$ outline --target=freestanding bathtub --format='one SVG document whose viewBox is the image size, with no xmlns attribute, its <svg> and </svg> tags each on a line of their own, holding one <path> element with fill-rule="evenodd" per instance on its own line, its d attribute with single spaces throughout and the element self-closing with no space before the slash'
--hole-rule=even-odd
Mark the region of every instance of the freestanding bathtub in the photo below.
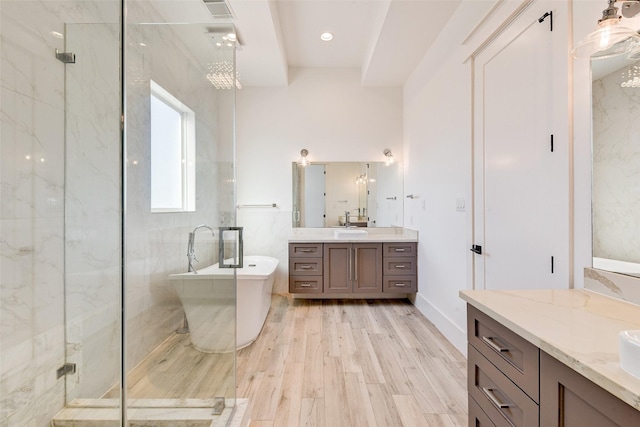
<svg viewBox="0 0 640 427">
<path fill-rule="evenodd" d="M 191 341 L 194 347 L 200 351 L 210 353 L 223 353 L 233 351 L 235 337 L 235 348 L 239 349 L 248 346 L 257 338 L 263 326 L 271 304 L 271 296 L 278 259 L 266 256 L 244 256 L 243 268 L 235 269 L 219 268 L 218 263 L 193 272 L 170 275 L 170 280 L 180 299 L 188 321 Z M 237 293 L 234 284 L 234 270 L 237 275 Z"/>
</svg>

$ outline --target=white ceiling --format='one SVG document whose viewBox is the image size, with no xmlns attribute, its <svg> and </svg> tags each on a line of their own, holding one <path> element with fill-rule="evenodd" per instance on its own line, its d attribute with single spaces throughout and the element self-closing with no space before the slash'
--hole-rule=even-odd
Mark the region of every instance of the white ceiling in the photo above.
<svg viewBox="0 0 640 427">
<path fill-rule="evenodd" d="M 242 44 L 237 54 L 238 68 L 243 86 L 286 86 L 288 82 L 288 67 L 341 67 L 360 68 L 363 86 L 401 86 L 406 80 L 458 6 L 461 0 L 228 0 L 235 17 L 234 22 Z M 330 42 L 320 41 L 320 34 L 325 31 L 333 32 L 335 38 Z"/>
<path fill-rule="evenodd" d="M 402 86 L 459 5 L 460 0 L 226 0 L 233 12 L 234 21 L 214 19 L 202 0 L 148 0 L 158 13 L 158 22 L 173 23 L 200 23 L 206 27 L 201 31 L 208 33 L 231 23 L 235 24 L 241 45 L 237 52 L 237 66 L 243 86 L 288 86 L 288 67 L 347 67 L 360 69 L 362 84 L 368 86 Z M 204 36 L 199 42 L 197 38 L 184 41 L 207 56 L 212 45 Z M 320 34 L 326 31 L 332 32 L 335 38 L 330 42 L 320 41 Z"/>
</svg>

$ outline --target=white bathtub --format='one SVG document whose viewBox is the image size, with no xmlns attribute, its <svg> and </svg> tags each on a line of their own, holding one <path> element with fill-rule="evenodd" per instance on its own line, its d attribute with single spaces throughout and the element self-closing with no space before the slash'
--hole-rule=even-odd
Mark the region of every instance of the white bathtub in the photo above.
<svg viewBox="0 0 640 427">
<path fill-rule="evenodd" d="M 593 268 L 629 275 L 636 276 L 640 276 L 640 264 L 636 263 L 602 258 L 593 257 Z"/>
<path fill-rule="evenodd" d="M 169 275 L 171 282 L 179 296 L 187 317 L 191 341 L 195 348 L 201 351 L 211 353 L 220 353 L 233 351 L 234 347 L 239 349 L 249 345 L 257 338 L 263 326 L 271 304 L 271 296 L 278 259 L 266 256 L 245 256 L 242 269 L 220 269 L 217 264 L 197 270 L 197 274 L 193 272 Z M 236 308 L 236 288 L 233 281 L 234 271 L 237 275 L 237 311 Z"/>
</svg>

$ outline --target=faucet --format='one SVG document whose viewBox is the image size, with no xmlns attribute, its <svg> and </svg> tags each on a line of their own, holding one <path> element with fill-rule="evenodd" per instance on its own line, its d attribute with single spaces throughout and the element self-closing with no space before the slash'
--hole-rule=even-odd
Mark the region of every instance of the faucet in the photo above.
<svg viewBox="0 0 640 427">
<path fill-rule="evenodd" d="M 345 212 L 345 228 L 349 228 L 350 226 L 350 212 L 351 211 L 347 210 Z"/>
<path fill-rule="evenodd" d="M 193 266 L 193 263 L 198 261 L 194 251 L 195 236 L 196 230 L 203 228 L 208 229 L 212 234 L 215 238 L 214 230 L 209 226 L 205 224 L 202 224 L 195 227 L 192 232 L 189 233 L 187 253 L 188 261 L 188 272 L 194 272 L 195 275 L 197 272 Z"/>
</svg>

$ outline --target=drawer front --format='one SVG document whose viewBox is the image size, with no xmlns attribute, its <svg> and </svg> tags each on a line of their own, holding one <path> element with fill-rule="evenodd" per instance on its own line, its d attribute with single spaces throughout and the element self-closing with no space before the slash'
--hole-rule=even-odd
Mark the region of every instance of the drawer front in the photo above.
<svg viewBox="0 0 640 427">
<path fill-rule="evenodd" d="M 383 281 L 383 292 L 390 293 L 417 293 L 417 280 L 416 276 L 384 276 Z"/>
<path fill-rule="evenodd" d="M 322 293 L 323 291 L 322 284 L 323 280 L 322 276 L 290 276 L 289 281 L 289 291 L 292 293 Z"/>
<path fill-rule="evenodd" d="M 404 275 L 411 275 L 415 276 L 417 273 L 416 259 L 412 258 L 384 257 L 383 262 L 383 274 L 391 276 Z"/>
<path fill-rule="evenodd" d="M 322 257 L 323 251 L 323 243 L 289 243 L 289 257 Z"/>
<path fill-rule="evenodd" d="M 539 403 L 539 349 L 512 331 L 472 306 L 468 304 L 467 317 L 468 337 L 469 343 L 483 355 L 535 401 Z"/>
<path fill-rule="evenodd" d="M 323 258 L 290 258 L 289 263 L 289 267 L 290 275 L 323 275 Z"/>
<path fill-rule="evenodd" d="M 383 243 L 383 256 L 400 257 L 410 256 L 414 257 L 416 256 L 417 244 L 415 243 Z"/>
<path fill-rule="evenodd" d="M 469 394 L 468 399 L 468 417 L 469 421 L 468 425 L 471 427 L 495 427 L 495 425 L 483 411 L 473 398 Z"/>
<path fill-rule="evenodd" d="M 488 417 L 498 427 L 539 427 L 539 406 L 473 347 L 468 345 L 468 387 L 469 393 Z"/>
</svg>

